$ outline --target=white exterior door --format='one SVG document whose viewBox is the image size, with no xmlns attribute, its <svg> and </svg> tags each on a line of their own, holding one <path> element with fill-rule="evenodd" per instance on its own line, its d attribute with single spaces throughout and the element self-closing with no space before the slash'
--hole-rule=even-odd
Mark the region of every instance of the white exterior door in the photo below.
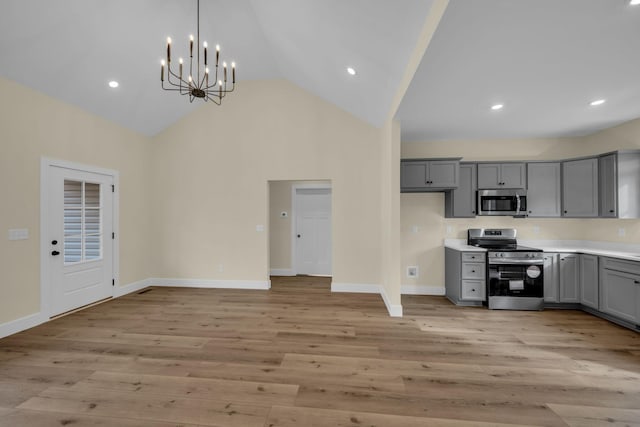
<svg viewBox="0 0 640 427">
<path fill-rule="evenodd" d="M 113 176 L 50 165 L 47 176 L 48 183 L 47 212 L 48 275 L 50 302 L 50 315 L 54 316 L 112 296 L 113 264 L 113 197 L 112 186 L 114 182 Z"/>
<path fill-rule="evenodd" d="M 296 274 L 319 275 L 332 275 L 331 205 L 331 190 L 327 188 L 299 188 L 295 190 L 296 225 L 295 246 Z"/>
</svg>

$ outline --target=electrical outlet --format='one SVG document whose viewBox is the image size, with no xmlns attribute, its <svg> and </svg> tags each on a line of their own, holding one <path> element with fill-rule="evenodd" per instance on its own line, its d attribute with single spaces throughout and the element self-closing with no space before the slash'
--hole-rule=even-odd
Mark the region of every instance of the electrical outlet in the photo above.
<svg viewBox="0 0 640 427">
<path fill-rule="evenodd" d="M 419 227 L 416 225 L 412 225 L 411 228 L 411 232 L 414 233 L 414 234 L 419 232 Z"/>
<path fill-rule="evenodd" d="M 621 238 L 622 237 L 626 236 L 626 229 L 624 228 L 619 228 L 618 230 L 618 234 Z"/>
<path fill-rule="evenodd" d="M 453 227 L 451 225 L 447 225 L 446 228 L 446 232 L 449 236 L 450 233 L 451 235 L 453 231 Z"/>
<path fill-rule="evenodd" d="M 538 226 L 534 226 L 533 229 L 534 234 L 539 234 L 540 232 L 540 227 Z"/>
<path fill-rule="evenodd" d="M 224 266 L 223 264 L 219 264 L 218 267 L 218 271 L 220 272 L 224 272 Z"/>
<path fill-rule="evenodd" d="M 418 276 L 418 267 L 416 266 L 408 266 L 407 269 L 407 277 L 410 278 L 417 278 Z"/>
<path fill-rule="evenodd" d="M 264 230 L 264 225 L 256 225 L 256 232 L 263 232 Z"/>
</svg>

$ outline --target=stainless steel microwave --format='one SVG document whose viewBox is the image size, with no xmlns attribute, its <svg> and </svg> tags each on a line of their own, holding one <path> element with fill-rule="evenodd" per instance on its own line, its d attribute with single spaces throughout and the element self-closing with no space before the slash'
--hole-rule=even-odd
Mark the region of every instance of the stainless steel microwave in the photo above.
<svg viewBox="0 0 640 427">
<path fill-rule="evenodd" d="M 499 190 L 479 190 L 477 193 L 477 203 L 478 215 L 482 215 L 497 216 L 501 215 L 506 216 L 526 216 L 527 208 L 527 199 L 526 190 L 518 189 L 503 189 Z"/>
</svg>

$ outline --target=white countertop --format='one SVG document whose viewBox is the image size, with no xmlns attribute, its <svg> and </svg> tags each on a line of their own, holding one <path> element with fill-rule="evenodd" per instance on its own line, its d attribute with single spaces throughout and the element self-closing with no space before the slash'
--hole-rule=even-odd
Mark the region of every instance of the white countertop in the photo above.
<svg viewBox="0 0 640 427">
<path fill-rule="evenodd" d="M 640 262 L 640 245 L 636 244 L 629 244 L 608 242 L 569 240 L 565 241 L 561 240 L 518 240 L 520 245 L 541 249 L 545 252 L 574 253 L 580 253 L 624 259 Z M 465 239 L 445 239 L 444 246 L 460 251 L 477 252 L 486 252 L 486 249 L 476 247 L 467 245 Z"/>
</svg>

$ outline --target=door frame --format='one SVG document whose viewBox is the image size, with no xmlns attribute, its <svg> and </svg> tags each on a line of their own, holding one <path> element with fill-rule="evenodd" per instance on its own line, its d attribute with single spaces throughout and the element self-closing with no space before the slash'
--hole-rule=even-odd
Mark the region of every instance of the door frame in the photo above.
<svg viewBox="0 0 640 427">
<path fill-rule="evenodd" d="M 297 202 L 297 189 L 326 189 L 330 190 L 331 198 L 331 229 L 332 237 L 331 258 L 332 256 L 331 265 L 331 278 L 333 275 L 333 258 L 334 254 L 333 241 L 333 228 L 334 230 L 333 221 L 334 216 L 333 213 L 333 191 L 331 182 L 319 183 L 297 184 L 292 184 L 291 207 L 291 261 L 292 271 L 294 276 L 298 274 L 296 261 L 297 243 L 296 233 L 297 223 L 297 212 L 296 208 Z"/>
<path fill-rule="evenodd" d="M 51 282 L 49 266 L 49 220 L 49 174 L 50 166 L 110 176 L 116 189 L 113 193 L 112 216 L 112 230 L 115 234 L 112 247 L 112 273 L 115 283 L 112 287 L 112 297 L 114 296 L 116 287 L 119 283 L 119 190 L 119 171 L 68 161 L 41 157 L 40 168 L 40 312 L 45 321 L 51 317 Z"/>
</svg>

